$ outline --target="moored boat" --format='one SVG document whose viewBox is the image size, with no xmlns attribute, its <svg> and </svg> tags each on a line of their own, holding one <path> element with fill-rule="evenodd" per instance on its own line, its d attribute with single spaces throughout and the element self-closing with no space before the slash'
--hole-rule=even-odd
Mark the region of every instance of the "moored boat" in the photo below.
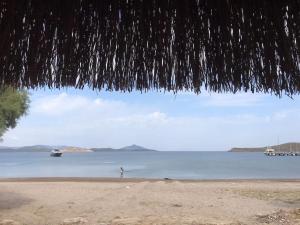
<svg viewBox="0 0 300 225">
<path fill-rule="evenodd" d="M 50 156 L 53 157 L 61 157 L 62 156 L 62 152 L 58 149 L 54 149 L 53 151 L 52 149 Z"/>
<path fill-rule="evenodd" d="M 276 154 L 274 149 L 268 147 L 265 151 L 264 154 L 268 156 L 275 156 Z"/>
</svg>

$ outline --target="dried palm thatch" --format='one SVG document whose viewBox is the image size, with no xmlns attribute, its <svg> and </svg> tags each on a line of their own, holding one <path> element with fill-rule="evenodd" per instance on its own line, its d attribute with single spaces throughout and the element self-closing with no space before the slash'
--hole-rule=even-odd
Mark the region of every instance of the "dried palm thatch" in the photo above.
<svg viewBox="0 0 300 225">
<path fill-rule="evenodd" d="M 0 0 L 0 86 L 5 85 L 33 88 L 49 86 L 58 88 L 69 86 L 80 88 L 87 86 L 96 89 L 120 90 L 122 91 L 158 89 L 171 91 L 188 90 L 199 92 L 201 88 L 218 92 L 235 92 L 239 91 L 270 92 L 279 95 L 283 93 L 291 95 L 300 93 L 300 0 Z"/>
</svg>

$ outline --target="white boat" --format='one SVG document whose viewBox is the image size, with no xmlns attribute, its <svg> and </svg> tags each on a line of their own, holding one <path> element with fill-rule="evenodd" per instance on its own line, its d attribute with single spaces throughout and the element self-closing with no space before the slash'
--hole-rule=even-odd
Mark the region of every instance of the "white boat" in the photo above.
<svg viewBox="0 0 300 225">
<path fill-rule="evenodd" d="M 276 154 L 275 150 L 271 148 L 268 147 L 265 151 L 264 154 L 268 156 L 275 156 Z"/>
<path fill-rule="evenodd" d="M 62 152 L 58 149 L 54 149 L 53 151 L 52 149 L 50 156 L 53 157 L 61 157 L 62 156 Z"/>
</svg>

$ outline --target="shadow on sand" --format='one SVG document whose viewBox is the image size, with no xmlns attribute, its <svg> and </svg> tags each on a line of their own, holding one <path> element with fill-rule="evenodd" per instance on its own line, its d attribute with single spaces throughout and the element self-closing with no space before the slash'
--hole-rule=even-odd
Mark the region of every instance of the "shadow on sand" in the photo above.
<svg viewBox="0 0 300 225">
<path fill-rule="evenodd" d="M 25 197 L 20 194 L 12 192 L 6 191 L 0 191 L 0 210 L 4 210 L 18 208 L 24 205 L 28 204 L 33 201 L 32 199 Z"/>
</svg>

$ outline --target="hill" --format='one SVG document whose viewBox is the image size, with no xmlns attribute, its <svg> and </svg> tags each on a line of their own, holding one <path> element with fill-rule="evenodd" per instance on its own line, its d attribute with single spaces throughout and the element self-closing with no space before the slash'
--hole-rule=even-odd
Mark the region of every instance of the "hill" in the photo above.
<svg viewBox="0 0 300 225">
<path fill-rule="evenodd" d="M 145 148 L 141 146 L 135 145 L 130 145 L 132 146 L 128 146 L 121 148 L 121 150 L 132 151 L 156 151 L 154 150 Z"/>
<path fill-rule="evenodd" d="M 115 148 L 117 149 L 111 148 L 86 148 L 70 146 L 57 146 L 39 145 L 35 145 L 33 146 L 12 147 L 10 147 L 0 146 L 0 152 L 49 152 L 55 148 L 57 148 L 66 153 L 74 153 L 97 152 L 108 152 L 131 151 L 154 151 L 156 150 L 149 149 L 136 145 L 127 146 L 122 148 Z"/>
<path fill-rule="evenodd" d="M 270 146 L 269 147 L 273 149 L 277 152 L 291 152 L 289 151 L 296 152 L 300 152 L 300 143 L 287 143 L 278 145 Z M 233 148 L 228 152 L 264 152 L 268 146 L 265 146 L 265 147 L 247 148 L 243 148 L 237 147 Z"/>
<path fill-rule="evenodd" d="M 67 153 L 82 153 L 93 152 L 92 150 L 88 148 L 74 147 L 68 146 L 64 146 L 66 147 L 59 148 L 62 152 Z"/>
<path fill-rule="evenodd" d="M 33 145 L 35 146 L 30 146 L 14 147 L 7 147 L 1 146 L 0 148 L 0 152 L 48 152 L 52 150 L 53 148 L 53 147 L 45 145 Z"/>
<path fill-rule="evenodd" d="M 120 148 L 92 148 L 91 150 L 96 152 L 105 151 L 110 151 L 110 152 L 114 151 L 118 152 L 125 151 L 155 151 L 157 150 L 148 149 L 144 147 L 136 145 L 130 145 L 132 146 L 128 146 Z"/>
</svg>

